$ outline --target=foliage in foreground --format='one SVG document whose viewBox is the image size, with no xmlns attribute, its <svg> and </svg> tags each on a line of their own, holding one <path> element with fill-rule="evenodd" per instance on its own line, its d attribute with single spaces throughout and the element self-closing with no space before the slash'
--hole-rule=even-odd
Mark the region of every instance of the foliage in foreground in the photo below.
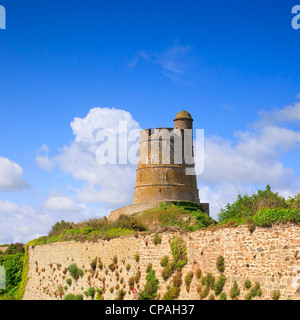
<svg viewBox="0 0 300 320">
<path fill-rule="evenodd" d="M 23 244 L 18 243 L 14 244 L 11 244 L 8 249 L 4 252 L 0 251 L 0 266 L 5 267 L 5 289 L 0 289 L 0 300 L 14 300 L 18 298 L 17 295 L 20 285 L 22 278 L 22 273 L 24 264 L 25 252 L 25 248 Z"/>
</svg>

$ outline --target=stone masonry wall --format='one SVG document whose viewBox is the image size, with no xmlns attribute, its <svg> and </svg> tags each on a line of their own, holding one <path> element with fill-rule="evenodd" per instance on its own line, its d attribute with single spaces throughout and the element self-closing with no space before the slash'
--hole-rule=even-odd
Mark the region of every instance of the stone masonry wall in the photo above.
<svg viewBox="0 0 300 320">
<path fill-rule="evenodd" d="M 151 262 L 159 280 L 159 289 L 158 293 L 162 296 L 166 291 L 171 279 L 164 281 L 161 275 L 163 269 L 160 264 L 161 258 L 167 254 L 171 260 L 172 258 L 169 241 L 176 233 L 161 233 L 162 243 L 154 246 L 153 239 L 154 235 L 143 235 L 126 237 L 110 240 L 100 240 L 94 243 L 88 242 L 81 243 L 75 242 L 56 243 L 29 248 L 29 278 L 24 296 L 24 300 L 56 299 L 54 293 L 59 285 L 69 287 L 65 293 L 81 294 L 91 286 L 100 288 L 104 285 L 106 290 L 104 295 L 104 299 L 115 299 L 118 291 L 122 288 L 126 291 L 125 300 L 132 300 L 134 296 L 129 289 L 128 280 L 139 270 L 141 274 L 139 285 L 134 285 L 138 290 L 142 290 L 146 282 L 146 267 Z M 193 233 L 177 234 L 186 241 L 187 249 L 188 263 L 183 269 L 183 281 L 179 299 L 200 299 L 196 289 L 200 281 L 194 276 L 188 293 L 184 283 L 184 278 L 187 273 L 200 268 L 204 276 L 208 273 L 212 273 L 217 280 L 220 274 L 216 267 L 216 261 L 218 256 L 222 255 L 225 260 L 225 275 L 227 280 L 223 290 L 227 295 L 227 299 L 230 299 L 230 290 L 235 280 L 241 289 L 239 299 L 243 300 L 248 292 L 243 286 L 245 280 L 249 280 L 254 284 L 259 281 L 262 292 L 262 296 L 258 299 L 271 299 L 273 290 L 280 290 L 280 299 L 300 300 L 300 226 L 290 225 L 283 225 L 270 228 L 258 228 L 251 234 L 246 226 L 241 226 L 234 228 L 218 228 L 214 230 L 201 230 Z M 66 285 L 66 279 L 71 277 L 67 269 L 73 262 L 84 270 L 84 275 L 77 281 L 73 280 L 71 286 Z M 101 271 L 98 263 L 95 273 L 91 269 L 90 263 L 97 257 L 102 259 L 103 267 Z M 118 268 L 113 272 L 108 268 L 114 256 L 118 259 Z M 135 258 L 137 253 L 140 257 L 139 262 Z M 130 264 L 130 270 L 125 269 Z"/>
</svg>

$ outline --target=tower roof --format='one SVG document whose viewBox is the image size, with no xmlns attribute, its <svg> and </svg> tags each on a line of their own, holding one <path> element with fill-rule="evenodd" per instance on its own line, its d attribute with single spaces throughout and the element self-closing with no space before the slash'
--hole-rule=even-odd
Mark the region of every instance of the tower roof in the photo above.
<svg viewBox="0 0 300 320">
<path fill-rule="evenodd" d="M 193 120 L 193 119 L 190 113 L 186 111 L 183 110 L 179 112 L 176 116 L 174 120 L 175 122 L 175 120 L 186 119 Z"/>
</svg>

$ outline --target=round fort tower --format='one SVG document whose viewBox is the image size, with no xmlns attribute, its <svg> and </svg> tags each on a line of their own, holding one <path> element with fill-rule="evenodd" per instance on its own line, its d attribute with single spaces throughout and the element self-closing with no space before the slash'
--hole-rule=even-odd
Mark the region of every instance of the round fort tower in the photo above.
<svg viewBox="0 0 300 320">
<path fill-rule="evenodd" d="M 156 201 L 188 201 L 200 203 L 197 186 L 196 175 L 192 174 L 194 170 L 193 139 L 193 120 L 190 114 L 186 111 L 181 111 L 176 116 L 174 120 L 174 128 L 162 128 L 141 130 L 140 137 L 138 165 L 136 176 L 136 181 L 133 204 L 139 204 Z"/>
</svg>

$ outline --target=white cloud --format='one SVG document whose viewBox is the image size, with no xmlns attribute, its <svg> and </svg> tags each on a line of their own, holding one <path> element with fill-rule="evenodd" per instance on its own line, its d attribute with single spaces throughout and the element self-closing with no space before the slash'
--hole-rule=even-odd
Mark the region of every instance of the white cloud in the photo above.
<svg viewBox="0 0 300 320">
<path fill-rule="evenodd" d="M 295 102 L 294 105 L 290 105 L 286 106 L 283 108 L 279 108 L 275 109 L 270 112 L 262 111 L 260 113 L 261 119 L 258 123 L 258 124 L 263 125 L 270 123 L 276 123 L 291 122 L 295 122 L 300 121 L 300 102 Z M 299 98 L 300 94 L 296 97 Z"/>
<path fill-rule="evenodd" d="M 36 237 L 41 236 L 48 232 L 48 230 L 51 220 L 47 215 L 41 215 L 36 209 L 31 206 L 25 205 L 19 205 L 13 202 L 0 200 L 0 243 L 11 243 L 20 242 L 24 243 L 29 241 Z"/>
<path fill-rule="evenodd" d="M 54 161 L 47 156 L 49 155 L 45 155 L 43 156 L 37 156 L 35 159 L 36 162 L 38 166 L 42 169 L 47 171 L 51 171 L 55 166 L 55 161 Z"/>
<path fill-rule="evenodd" d="M 29 187 L 28 183 L 23 179 L 23 169 L 21 166 L 14 162 L 6 158 L 2 157 L 0 157 L 0 191 L 18 191 L 22 189 L 27 188 Z"/>
<path fill-rule="evenodd" d="M 140 125 L 134 120 L 129 112 L 120 109 L 98 108 L 92 108 L 85 118 L 76 118 L 70 123 L 75 137 L 74 141 L 69 145 L 64 147 L 63 151 L 58 155 L 50 159 L 51 163 L 55 162 L 65 174 L 69 174 L 75 179 L 82 183 L 81 187 L 72 187 L 76 193 L 75 200 L 81 202 L 97 202 L 105 205 L 110 204 L 116 207 L 129 204 L 132 202 L 135 179 L 136 166 L 131 164 L 125 165 L 103 165 L 99 164 L 97 156 L 97 151 L 102 142 L 97 141 L 97 134 L 102 129 L 108 130 L 118 137 L 119 133 L 126 129 L 119 122 L 126 123 L 128 134 L 132 131 L 140 132 Z M 136 142 L 132 142 L 127 148 L 120 148 L 117 143 L 116 157 L 127 155 L 128 148 Z"/>
<path fill-rule="evenodd" d="M 70 198 L 63 196 L 51 196 L 53 197 L 49 197 L 44 203 L 45 208 L 48 210 L 61 211 L 76 212 L 80 210 L 80 209 Z"/>
</svg>

